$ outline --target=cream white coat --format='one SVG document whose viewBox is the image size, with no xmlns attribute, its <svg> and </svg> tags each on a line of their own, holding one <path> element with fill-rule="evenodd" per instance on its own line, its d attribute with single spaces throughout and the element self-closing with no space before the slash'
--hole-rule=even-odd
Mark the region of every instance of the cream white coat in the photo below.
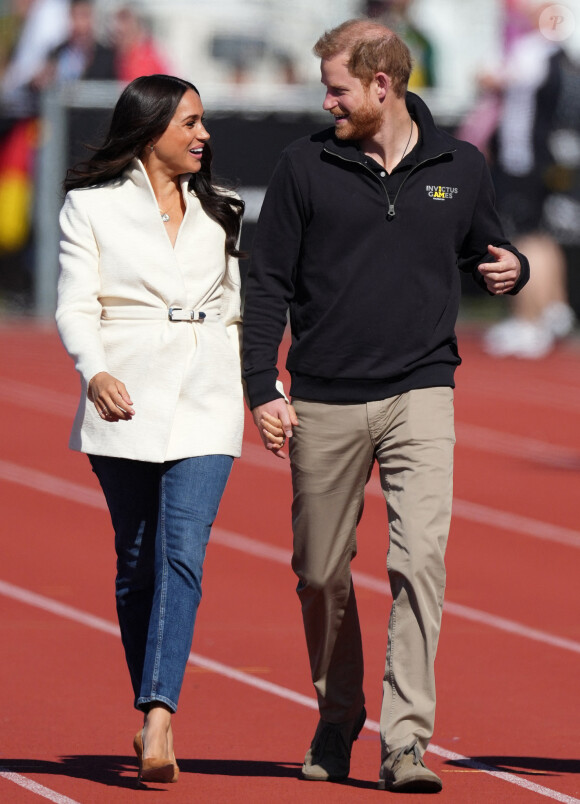
<svg viewBox="0 0 580 804">
<path fill-rule="evenodd" d="M 243 427 L 243 399 L 240 362 L 240 280 L 237 260 L 225 256 L 223 228 L 205 214 L 197 197 L 186 189 L 190 175 L 180 178 L 187 209 L 174 248 L 165 229 L 151 185 L 141 162 L 135 159 L 120 180 L 104 185 L 68 192 L 61 214 L 60 271 L 56 319 L 60 336 L 81 377 L 81 398 L 70 440 L 70 448 L 88 453 L 155 462 L 209 454 L 240 455 Z M 86 396 L 89 379 L 103 370 L 125 383 L 136 412 L 131 421 L 104 422 Z M 206 313 L 204 321 L 169 321 L 168 310 L 174 306 Z"/>
</svg>

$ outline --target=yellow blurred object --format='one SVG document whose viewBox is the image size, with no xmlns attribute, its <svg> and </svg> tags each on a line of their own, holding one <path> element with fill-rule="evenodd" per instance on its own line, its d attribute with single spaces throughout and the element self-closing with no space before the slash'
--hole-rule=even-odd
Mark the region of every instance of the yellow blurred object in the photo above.
<svg viewBox="0 0 580 804">
<path fill-rule="evenodd" d="M 429 85 L 429 82 L 426 70 L 420 64 L 415 64 L 410 77 L 408 87 L 412 90 L 420 89 Z"/>
<path fill-rule="evenodd" d="M 30 225 L 31 184 L 29 178 L 20 171 L 5 170 L 0 176 L 0 251 L 16 251 L 22 248 L 25 244 L 29 235 Z"/>
</svg>

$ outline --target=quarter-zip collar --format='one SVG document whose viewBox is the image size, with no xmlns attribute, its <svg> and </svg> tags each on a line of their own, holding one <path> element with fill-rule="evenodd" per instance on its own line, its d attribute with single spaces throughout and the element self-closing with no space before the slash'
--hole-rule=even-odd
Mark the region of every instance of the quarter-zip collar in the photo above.
<svg viewBox="0 0 580 804">
<path fill-rule="evenodd" d="M 420 131 L 420 138 L 412 153 L 415 155 L 418 163 L 431 160 L 445 153 L 449 153 L 455 150 L 453 139 L 437 127 L 428 108 L 419 96 L 411 92 L 407 92 L 405 98 L 408 111 L 411 116 L 416 122 Z M 349 161 L 363 164 L 364 156 L 355 141 L 337 139 L 334 129 L 330 129 L 328 138 L 324 141 L 324 151 Z"/>
<path fill-rule="evenodd" d="M 387 206 L 386 218 L 389 222 L 396 216 L 396 203 L 400 193 L 409 176 L 422 164 L 438 159 L 447 154 L 451 154 L 455 149 L 452 139 L 437 128 L 428 108 L 420 98 L 413 93 L 408 92 L 405 99 L 408 111 L 411 116 L 417 123 L 419 130 L 419 138 L 415 147 L 408 156 L 395 167 L 393 173 L 406 161 L 407 173 L 392 196 L 385 185 L 368 164 L 368 160 L 356 141 L 344 141 L 337 138 L 334 131 L 324 143 L 324 151 L 344 161 L 356 162 L 379 182 L 384 192 Z"/>
</svg>

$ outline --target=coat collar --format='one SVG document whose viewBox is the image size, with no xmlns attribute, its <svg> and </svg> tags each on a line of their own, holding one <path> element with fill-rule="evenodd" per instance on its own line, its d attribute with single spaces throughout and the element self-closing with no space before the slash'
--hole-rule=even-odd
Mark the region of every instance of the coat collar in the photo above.
<svg viewBox="0 0 580 804">
<path fill-rule="evenodd" d="M 124 172 L 124 177 L 130 181 L 139 188 L 144 190 L 149 193 L 156 206 L 158 206 L 154 191 L 147 173 L 143 164 L 140 159 L 134 158 Z M 189 193 L 188 187 L 192 174 L 186 173 L 180 176 L 180 187 L 187 206 Z"/>
</svg>

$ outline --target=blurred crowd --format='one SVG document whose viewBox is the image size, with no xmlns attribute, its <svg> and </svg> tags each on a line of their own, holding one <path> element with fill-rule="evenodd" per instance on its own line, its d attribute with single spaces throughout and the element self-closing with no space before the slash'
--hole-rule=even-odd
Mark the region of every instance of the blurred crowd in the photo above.
<svg viewBox="0 0 580 804">
<path fill-rule="evenodd" d="M 411 52 L 413 60 L 413 69 L 409 83 L 409 89 L 413 91 L 434 86 L 436 82 L 435 75 L 435 47 L 424 31 L 419 28 L 412 15 L 413 0 L 364 0 L 361 9 L 361 15 L 382 23 L 398 34 L 405 41 Z"/>
<path fill-rule="evenodd" d="M 90 0 L 10 0 L 8 12 L 0 20 L 0 48 L 1 96 L 3 116 L 25 116 L 38 112 L 38 94 L 49 85 L 77 79 L 112 79 L 128 81 L 144 72 L 167 70 L 168 61 L 153 41 L 145 20 L 134 7 L 129 5 L 118 8 L 111 19 L 107 28 L 100 36 L 97 30 L 94 3 Z"/>
<path fill-rule="evenodd" d="M 578 216 L 580 208 L 580 57 L 565 29 L 558 35 L 558 26 L 567 22 L 553 16 L 554 5 L 540 0 L 505 0 L 504 33 L 504 55 L 496 67 L 479 75 L 479 99 L 459 130 L 458 135 L 475 143 L 488 156 L 496 189 L 498 209 L 508 236 L 530 259 L 531 279 L 525 289 L 512 300 L 508 316 L 485 333 L 484 348 L 492 356 L 536 359 L 546 356 L 559 341 L 573 331 L 576 317 L 568 296 L 568 273 L 578 271 L 577 247 L 580 243 Z M 574 24 L 574 6 L 570 4 L 570 31 Z"/>
<path fill-rule="evenodd" d="M 110 20 L 108 29 L 101 33 L 97 29 L 94 4 L 89 0 L 9 0 L 0 19 L 0 270 L 3 288 L 24 306 L 29 300 L 31 281 L 32 216 L 33 212 L 35 159 L 40 134 L 39 119 L 41 94 L 48 88 L 79 80 L 129 81 L 141 74 L 170 71 L 169 61 L 152 38 L 145 20 L 132 5 L 119 7 Z M 72 114 L 69 124 L 71 162 L 82 153 L 81 143 L 90 140 L 95 121 L 90 112 Z"/>
<path fill-rule="evenodd" d="M 565 19 L 555 15 L 563 8 L 545 0 L 503 0 L 501 11 L 501 55 L 482 69 L 476 79 L 476 102 L 457 128 L 456 135 L 477 145 L 487 157 L 496 189 L 498 210 L 508 236 L 530 260 L 532 277 L 525 289 L 511 300 L 505 319 L 491 326 L 484 334 L 483 347 L 491 356 L 537 359 L 548 355 L 558 342 L 573 333 L 577 317 L 568 293 L 569 275 L 575 278 L 580 269 L 580 56 L 578 33 L 580 29 L 580 3 L 574 0 L 564 4 Z M 405 39 L 413 53 L 414 69 L 409 88 L 417 91 L 437 85 L 437 49 L 417 23 L 413 0 L 367 0 L 361 9 L 365 15 L 385 23 Z"/>
<path fill-rule="evenodd" d="M 580 54 L 570 45 L 579 38 L 546 35 L 541 16 L 552 5 L 544 0 L 494 0 L 499 9 L 501 56 L 495 54 L 492 66 L 483 66 L 474 81 L 473 106 L 457 126 L 456 135 L 473 142 L 486 154 L 494 178 L 499 210 L 508 235 L 530 259 L 533 279 L 512 302 L 505 318 L 485 332 L 483 346 L 492 356 L 542 357 L 575 328 L 575 312 L 568 293 L 568 279 L 578 272 L 580 193 Z M 0 6 L 0 295 L 8 288 L 16 298 L 30 289 L 30 251 L 33 245 L 34 164 L 38 146 L 40 102 L 45 90 L 82 79 L 127 82 L 142 74 L 179 71 L 152 33 L 152 21 L 143 15 L 148 3 L 115 5 L 105 21 L 97 18 L 94 0 L 5 0 Z M 275 81 L 289 86 L 305 80 L 301 64 L 291 46 L 293 28 L 287 21 L 280 27 L 288 36 L 268 39 L 266 29 L 258 24 L 253 0 L 237 0 L 237 7 L 247 11 L 247 24 L 236 24 L 234 17 L 211 37 L 208 54 L 217 71 L 224 65 L 231 85 L 251 84 L 258 62 L 263 61 Z M 400 34 L 411 48 L 414 66 L 409 89 L 420 92 L 441 88 L 440 44 L 423 23 L 427 5 L 420 0 L 340 0 L 341 12 L 379 20 Z M 69 163 L 87 154 L 83 144 L 94 136 L 95 124 L 88 109 L 69 113 Z M 580 0 L 569 0 L 567 7 L 580 32 Z M 444 7 L 451 0 L 429 0 Z M 328 16 L 321 0 L 320 14 Z M 270 13 L 280 7 L 269 3 Z"/>
<path fill-rule="evenodd" d="M 572 333 L 577 319 L 568 294 L 568 275 L 579 271 L 580 221 L 580 52 L 576 28 L 580 29 L 580 4 L 575 0 L 557 6 L 545 0 L 502 0 L 501 56 L 477 76 L 476 102 L 455 133 L 478 146 L 488 158 L 496 189 L 498 210 L 507 235 L 530 260 L 532 280 L 511 302 L 507 316 L 484 332 L 483 347 L 491 356 L 536 359 L 547 356 L 557 343 Z M 380 19 L 404 38 L 413 53 L 414 69 L 409 88 L 420 91 L 436 84 L 436 48 L 412 18 L 413 0 L 367 0 L 362 11 L 369 17 Z"/>
</svg>

